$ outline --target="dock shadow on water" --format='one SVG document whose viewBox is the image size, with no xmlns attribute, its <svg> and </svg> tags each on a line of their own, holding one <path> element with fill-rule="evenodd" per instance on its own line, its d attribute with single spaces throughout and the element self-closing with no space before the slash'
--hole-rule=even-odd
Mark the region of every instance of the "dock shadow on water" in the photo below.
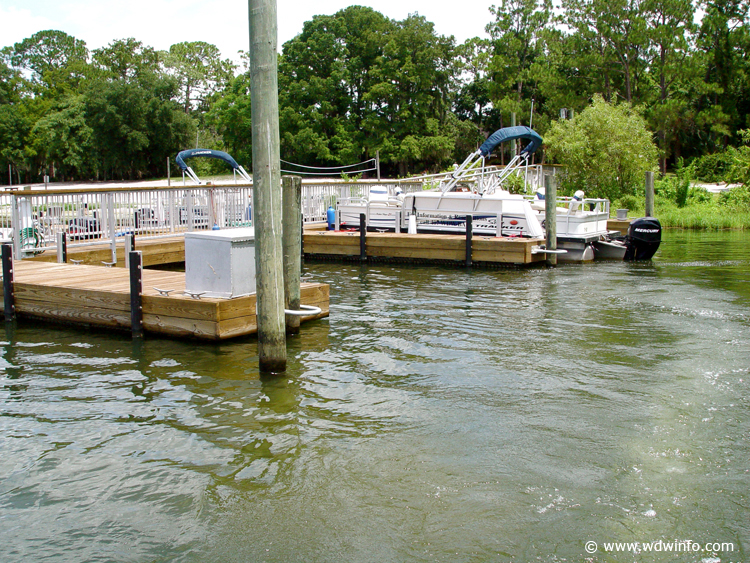
<svg viewBox="0 0 750 563">
<path fill-rule="evenodd" d="M 747 482 L 750 465 L 748 395 L 750 336 L 750 235 L 668 232 L 653 264 L 611 263 L 506 271 L 325 263 L 306 265 L 306 274 L 331 285 L 331 318 L 310 323 L 289 341 L 288 372 L 281 377 L 259 378 L 255 339 L 213 344 L 149 338 L 139 345 L 124 336 L 25 323 L 7 329 L 0 347 L 0 536 L 4 561 L 242 561 L 310 562 L 493 561 L 670 561 L 715 563 L 747 560 L 750 513 Z M 661 542 L 661 549 L 645 554 L 642 548 L 606 546 L 610 543 Z"/>
</svg>

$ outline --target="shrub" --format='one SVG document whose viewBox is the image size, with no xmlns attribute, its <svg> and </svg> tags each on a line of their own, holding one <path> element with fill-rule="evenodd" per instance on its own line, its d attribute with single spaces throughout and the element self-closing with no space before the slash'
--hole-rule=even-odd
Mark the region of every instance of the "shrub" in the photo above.
<svg viewBox="0 0 750 563">
<path fill-rule="evenodd" d="M 750 211 L 750 187 L 746 184 L 721 193 L 719 197 L 719 203 L 720 205 L 735 211 Z"/>
<path fill-rule="evenodd" d="M 655 181 L 654 185 L 655 193 L 677 204 L 680 208 L 684 207 L 687 202 L 691 189 L 692 171 L 691 167 L 684 167 L 682 159 L 678 159 L 677 169 L 674 175 L 665 177 L 664 179 Z"/>
<path fill-rule="evenodd" d="M 561 192 L 566 193 L 582 188 L 590 197 L 603 197 L 615 200 L 629 194 L 634 194 L 642 188 L 646 171 L 655 169 L 657 157 L 657 148 L 643 118 L 637 110 L 626 104 L 607 104 L 600 95 L 595 95 L 591 106 L 570 120 L 554 122 L 545 138 L 549 156 L 566 167 L 561 184 Z"/>
<path fill-rule="evenodd" d="M 731 168 L 734 162 L 734 149 L 729 149 L 721 152 L 710 154 L 706 154 L 693 160 L 691 164 L 695 179 L 704 182 L 709 182 L 713 183 L 718 182 L 727 181 Z"/>
</svg>

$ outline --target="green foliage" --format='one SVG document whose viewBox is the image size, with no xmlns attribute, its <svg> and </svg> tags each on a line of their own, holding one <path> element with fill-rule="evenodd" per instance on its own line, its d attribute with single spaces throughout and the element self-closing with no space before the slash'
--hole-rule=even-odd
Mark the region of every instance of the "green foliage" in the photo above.
<svg viewBox="0 0 750 563">
<path fill-rule="evenodd" d="M 234 65 L 229 59 L 221 59 L 219 50 L 216 46 L 200 41 L 178 43 L 171 46 L 169 51 L 161 53 L 160 57 L 169 73 L 175 77 L 179 85 L 179 99 L 186 113 L 196 110 L 203 112 L 208 110 L 210 97 L 224 88 L 233 77 Z"/>
<path fill-rule="evenodd" d="M 613 209 L 627 209 L 631 211 L 642 209 L 646 206 L 641 197 L 641 201 L 635 195 L 629 194 L 623 196 L 614 202 L 616 205 L 612 206 Z"/>
<path fill-rule="evenodd" d="M 356 182 L 362 178 L 362 173 L 357 174 L 353 174 L 351 175 L 344 172 L 343 173 L 342 171 L 341 176 L 342 181 L 347 182 Z"/>
<path fill-rule="evenodd" d="M 512 174 L 504 180 L 502 187 L 510 193 L 513 194 L 527 194 L 527 189 L 524 180 L 523 176 L 518 174 Z"/>
<path fill-rule="evenodd" d="M 535 129 L 547 140 L 553 160 L 567 158 L 588 174 L 570 173 L 562 190 L 585 189 L 589 194 L 625 197 L 642 186 L 642 167 L 632 174 L 628 162 L 656 162 L 650 147 L 637 155 L 621 148 L 624 137 L 640 144 L 642 134 L 602 120 L 584 135 L 580 119 L 593 97 L 630 102 L 647 121 L 658 150 L 662 174 L 680 154 L 692 163 L 697 179 L 750 182 L 750 147 L 743 146 L 737 131 L 748 126 L 747 109 L 750 105 L 750 3 L 746 0 L 703 0 L 699 28 L 693 25 L 698 4 L 687 0 L 610 1 L 606 0 L 562 0 L 553 11 L 550 0 L 501 0 L 487 12 L 488 39 L 473 38 L 457 46 L 452 37 L 439 35 L 429 21 L 415 14 L 397 22 L 368 7 L 354 6 L 307 21 L 299 35 L 284 45 L 279 61 L 281 157 L 301 164 L 325 166 L 349 164 L 380 155 L 383 173 L 398 176 L 440 170 L 464 159 L 490 132 L 509 124 L 509 112 L 515 112 L 518 123 L 529 123 L 533 99 Z M 199 41 L 180 43 L 161 53 L 131 37 L 89 52 L 84 41 L 57 30 L 46 30 L 0 50 L 0 170 L 11 165 L 18 179 L 37 180 L 46 172 L 58 177 L 138 177 L 164 173 L 164 158 L 196 143 L 227 150 L 246 166 L 252 164 L 249 76 L 236 76 L 233 62 L 223 59 L 215 46 Z M 675 209 L 687 209 L 706 194 L 684 188 L 684 182 L 666 190 Z M 576 112 L 576 128 L 557 123 L 547 135 L 547 130 L 563 109 Z M 625 105 L 610 113 L 618 118 Z"/>
<path fill-rule="evenodd" d="M 706 154 L 692 161 L 691 164 L 696 180 L 712 183 L 726 181 L 734 160 L 732 149 L 719 152 Z"/>
<path fill-rule="evenodd" d="M 654 169 L 656 162 L 656 148 L 642 116 L 627 104 L 609 104 L 596 95 L 591 106 L 570 120 L 554 122 L 546 137 L 549 156 L 557 162 L 565 166 L 561 190 L 570 193 L 581 188 L 590 197 L 602 197 L 614 200 L 628 194 L 633 194 L 643 186 L 645 172 Z"/>
<path fill-rule="evenodd" d="M 750 186 L 746 184 L 721 193 L 719 197 L 719 204 L 724 207 L 733 212 L 750 212 Z"/>
<path fill-rule="evenodd" d="M 680 208 L 684 207 L 687 201 L 691 189 L 692 175 L 692 167 L 683 167 L 683 161 L 679 158 L 677 169 L 675 174 L 654 182 L 655 193 L 675 203 Z"/>
</svg>

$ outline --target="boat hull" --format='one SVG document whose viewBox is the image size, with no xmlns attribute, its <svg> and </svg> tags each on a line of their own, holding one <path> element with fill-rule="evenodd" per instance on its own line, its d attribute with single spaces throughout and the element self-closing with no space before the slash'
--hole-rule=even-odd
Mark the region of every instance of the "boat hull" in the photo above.
<svg viewBox="0 0 750 563">
<path fill-rule="evenodd" d="M 601 240 L 593 243 L 594 244 L 595 256 L 596 259 L 611 260 L 623 260 L 628 247 L 624 243 L 617 241 L 611 241 Z"/>
</svg>

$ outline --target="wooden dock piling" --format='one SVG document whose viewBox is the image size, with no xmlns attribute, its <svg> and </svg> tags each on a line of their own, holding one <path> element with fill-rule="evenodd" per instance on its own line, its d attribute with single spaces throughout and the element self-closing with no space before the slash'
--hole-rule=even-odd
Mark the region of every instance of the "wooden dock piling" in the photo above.
<svg viewBox="0 0 750 563">
<path fill-rule="evenodd" d="M 546 249 L 553 251 L 557 249 L 556 215 L 557 215 L 556 204 L 557 200 L 556 181 L 554 177 L 550 175 L 544 176 L 545 192 L 545 221 L 546 243 Z M 546 255 L 546 262 L 548 266 L 557 266 L 557 255 L 553 253 Z"/>
<path fill-rule="evenodd" d="M 282 199 L 283 203 L 282 216 L 283 235 L 282 240 L 284 265 L 283 263 L 285 309 L 300 310 L 301 243 L 301 178 L 297 176 L 283 176 L 282 181 Z M 291 334 L 298 334 L 300 325 L 300 317 L 295 315 L 286 315 L 286 333 Z"/>
<path fill-rule="evenodd" d="M 276 0 L 249 0 L 250 75 L 254 200 L 255 204 L 254 219 L 256 242 L 256 278 L 257 282 L 259 337 L 259 355 L 260 371 L 279 373 L 285 371 L 287 362 L 285 332 L 282 235 L 281 228 L 281 189 L 277 57 L 277 11 Z"/>
</svg>

